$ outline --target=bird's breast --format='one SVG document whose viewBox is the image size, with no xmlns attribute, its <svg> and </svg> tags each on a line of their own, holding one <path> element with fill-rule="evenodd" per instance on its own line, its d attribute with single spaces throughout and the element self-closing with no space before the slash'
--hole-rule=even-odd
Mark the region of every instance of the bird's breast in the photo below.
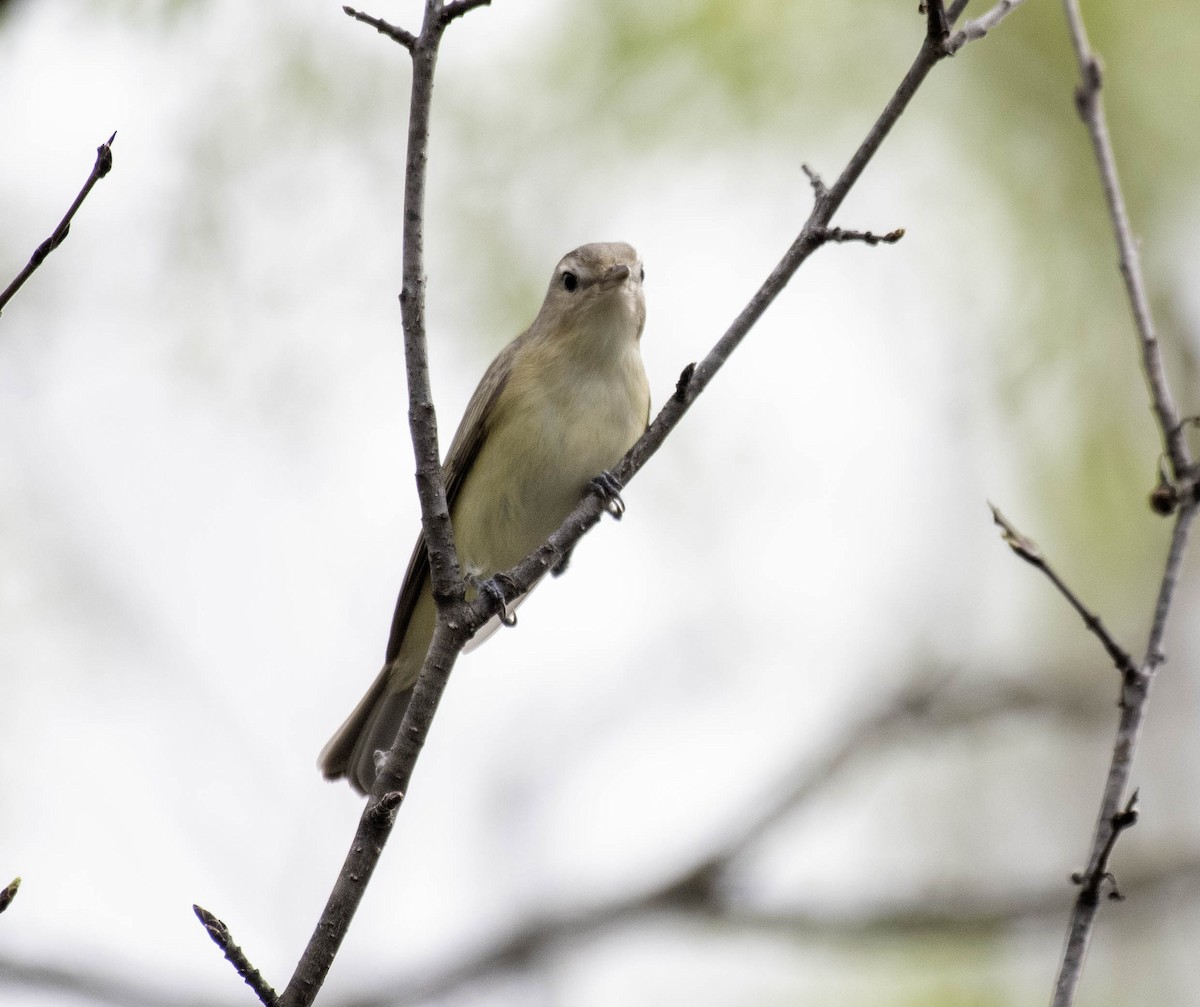
<svg viewBox="0 0 1200 1007">
<path fill-rule="evenodd" d="M 581 499 L 591 478 L 616 464 L 643 432 L 648 411 L 648 388 L 636 346 L 610 367 L 585 369 L 563 377 L 542 370 L 537 381 L 515 368 L 485 441 L 459 493 L 453 516 L 462 564 L 479 577 L 509 567 L 533 550 L 554 531 Z"/>
</svg>

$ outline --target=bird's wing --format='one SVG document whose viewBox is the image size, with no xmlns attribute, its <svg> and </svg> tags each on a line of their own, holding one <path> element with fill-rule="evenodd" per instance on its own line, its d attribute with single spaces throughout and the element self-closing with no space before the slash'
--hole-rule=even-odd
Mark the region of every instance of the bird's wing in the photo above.
<svg viewBox="0 0 1200 1007">
<path fill-rule="evenodd" d="M 490 365 L 473 394 L 450 446 L 443 468 L 448 510 L 453 515 L 456 498 L 485 440 L 493 418 L 496 401 L 510 374 L 512 359 L 523 337 L 519 337 L 507 346 Z M 394 614 L 384 662 L 390 664 L 398 655 L 414 609 L 429 577 L 429 560 L 423 531 L 418 537 L 405 574 Z"/>
</svg>

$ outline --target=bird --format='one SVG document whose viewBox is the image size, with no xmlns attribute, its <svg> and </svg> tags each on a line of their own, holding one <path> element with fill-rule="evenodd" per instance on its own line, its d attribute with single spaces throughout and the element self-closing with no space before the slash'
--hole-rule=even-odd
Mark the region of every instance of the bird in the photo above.
<svg viewBox="0 0 1200 1007">
<path fill-rule="evenodd" d="M 457 555 L 470 598 L 493 575 L 511 568 L 548 538 L 587 493 L 595 491 L 610 501 L 620 487 L 608 473 L 649 427 L 650 391 L 640 349 L 646 314 L 643 263 L 632 245 L 618 242 L 584 244 L 563 256 L 555 267 L 540 310 L 527 329 L 505 346 L 491 363 L 471 396 L 442 466 Z M 382 668 L 368 691 L 322 750 L 318 766 L 327 780 L 346 778 L 359 793 L 370 793 L 377 773 L 377 753 L 392 748 L 433 636 L 436 611 L 431 589 L 428 555 L 423 532 L 416 542 L 399 593 Z"/>
</svg>

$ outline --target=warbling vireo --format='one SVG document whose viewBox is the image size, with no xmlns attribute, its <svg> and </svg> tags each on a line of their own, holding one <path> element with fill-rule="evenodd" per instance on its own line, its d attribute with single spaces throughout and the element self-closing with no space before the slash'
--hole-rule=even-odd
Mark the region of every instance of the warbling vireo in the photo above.
<svg viewBox="0 0 1200 1007">
<path fill-rule="evenodd" d="M 556 267 L 540 311 L 528 329 L 506 346 L 491 364 L 471 398 L 442 467 L 458 557 L 464 575 L 474 584 L 516 564 L 549 536 L 582 498 L 595 478 L 618 462 L 648 426 L 650 398 L 639 346 L 645 319 L 642 265 L 633 247 L 622 243 L 587 244 L 565 255 Z M 368 793 L 376 776 L 375 752 L 392 746 L 433 635 L 435 608 L 430 586 L 428 557 L 423 537 L 418 538 L 401 588 L 382 670 L 369 690 L 323 750 L 318 763 L 327 779 L 346 777 L 356 789 Z"/>
</svg>

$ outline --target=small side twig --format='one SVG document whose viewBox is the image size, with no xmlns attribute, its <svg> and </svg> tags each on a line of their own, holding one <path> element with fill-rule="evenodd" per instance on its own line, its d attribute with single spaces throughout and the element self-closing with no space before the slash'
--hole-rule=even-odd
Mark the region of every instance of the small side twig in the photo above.
<svg viewBox="0 0 1200 1007">
<path fill-rule="evenodd" d="M 490 5 L 491 0 L 449 0 L 442 9 L 441 18 L 444 25 L 478 7 Z"/>
<path fill-rule="evenodd" d="M 377 17 L 372 16 L 344 4 L 342 10 L 349 16 L 359 22 L 373 27 L 379 32 L 405 47 L 411 53 L 417 41 L 415 36 L 406 30 Z"/>
<path fill-rule="evenodd" d="M 1081 617 L 1087 629 L 1097 637 L 1118 669 L 1127 678 L 1136 677 L 1140 672 L 1130 655 L 1115 639 L 1103 624 L 1099 616 L 1092 612 L 1063 580 L 1044 557 L 1036 543 L 1018 531 L 1004 516 L 994 504 L 989 504 L 995 524 L 1001 528 L 1004 541 L 1018 556 L 1042 572 Z"/>
<path fill-rule="evenodd" d="M 954 55 L 966 44 L 984 37 L 1025 0 L 1000 0 L 991 9 L 979 17 L 968 22 L 958 31 L 946 39 L 945 48 L 948 55 Z M 956 4 L 954 9 L 956 17 L 966 5 L 960 6 Z"/>
<path fill-rule="evenodd" d="M 21 883 L 21 878 L 18 876 L 11 881 L 4 889 L 0 890 L 0 913 L 2 913 L 10 906 L 18 891 Z"/>
<path fill-rule="evenodd" d="M 28 263 L 0 295 L 0 313 L 13 296 L 53 250 L 63 243 L 68 235 L 72 219 L 96 183 L 110 172 L 113 162 L 111 146 L 115 140 L 116 131 L 97 148 L 97 156 L 90 174 L 72 203 L 51 235 L 36 248 Z"/>
<path fill-rule="evenodd" d="M 696 367 L 696 362 L 691 362 L 683 368 L 677 381 L 674 393 L 674 398 L 681 402 L 685 401 L 688 387 Z"/>
<path fill-rule="evenodd" d="M 824 228 L 823 237 L 826 242 L 844 243 L 857 241 L 873 246 L 883 243 L 888 244 L 893 244 L 899 241 L 906 233 L 904 228 L 898 228 L 881 235 L 877 235 L 870 231 L 862 231 L 845 229 L 838 227 Z"/>
<path fill-rule="evenodd" d="M 814 197 L 818 202 L 824 200 L 828 194 L 828 188 L 819 174 L 806 163 L 801 166 L 803 172 L 809 180 L 814 192 Z"/>
<path fill-rule="evenodd" d="M 198 905 L 193 905 L 193 911 L 205 928 L 211 938 L 246 983 L 266 1007 L 276 1007 L 278 1000 L 277 994 L 260 973 L 250 962 L 239 946 L 233 942 L 227 925 L 210 912 Z"/>
</svg>

